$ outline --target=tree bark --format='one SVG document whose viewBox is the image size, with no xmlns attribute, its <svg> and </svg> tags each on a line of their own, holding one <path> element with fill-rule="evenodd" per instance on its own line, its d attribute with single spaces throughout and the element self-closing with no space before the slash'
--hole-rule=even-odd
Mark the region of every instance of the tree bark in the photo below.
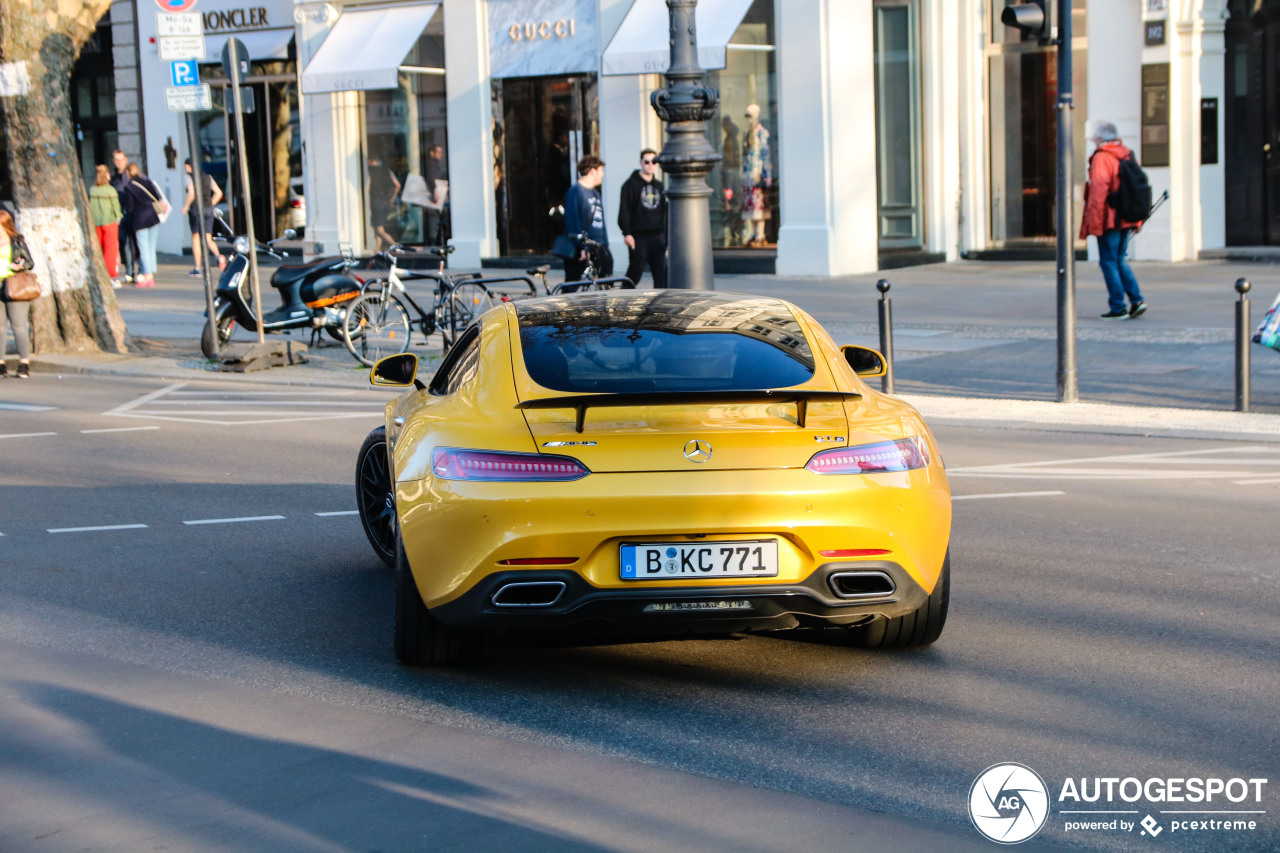
<svg viewBox="0 0 1280 853">
<path fill-rule="evenodd" d="M 99 350 L 122 352 L 133 346 L 110 284 L 90 216 L 86 189 L 80 172 L 71 119 L 69 87 L 73 64 L 112 0 L 3 0 L 0 4 L 0 134 L 12 182 L 17 224 L 32 252 L 44 293 L 32 306 L 32 342 L 35 353 Z"/>
</svg>

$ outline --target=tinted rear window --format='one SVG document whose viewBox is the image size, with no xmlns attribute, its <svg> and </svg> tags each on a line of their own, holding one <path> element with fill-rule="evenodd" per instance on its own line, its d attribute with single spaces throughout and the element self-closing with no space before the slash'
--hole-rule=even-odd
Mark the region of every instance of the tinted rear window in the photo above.
<svg viewBox="0 0 1280 853">
<path fill-rule="evenodd" d="M 688 291 L 631 292 L 621 291 L 570 295 L 529 301 L 517 305 L 522 349 L 527 371 L 538 384 L 555 390 L 574 393 L 619 393 L 721 391 L 784 388 L 807 382 L 814 375 L 813 353 L 794 315 L 782 301 L 765 298 L 747 298 Z"/>
</svg>

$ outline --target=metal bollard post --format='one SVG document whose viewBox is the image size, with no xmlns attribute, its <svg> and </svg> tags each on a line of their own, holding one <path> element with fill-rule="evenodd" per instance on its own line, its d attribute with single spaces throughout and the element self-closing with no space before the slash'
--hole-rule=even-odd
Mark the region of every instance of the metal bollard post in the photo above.
<svg viewBox="0 0 1280 853">
<path fill-rule="evenodd" d="M 1235 410 L 1241 412 L 1250 412 L 1250 349 L 1251 335 L 1250 302 L 1246 295 L 1251 288 L 1251 282 L 1242 278 L 1235 283 L 1235 289 L 1241 295 L 1236 305 L 1236 355 Z"/>
<path fill-rule="evenodd" d="M 880 349 L 886 361 L 886 372 L 882 378 L 882 390 L 886 393 L 894 393 L 894 376 L 891 301 L 887 296 L 891 285 L 887 279 L 882 279 L 877 282 L 876 286 L 881 295 L 878 305 L 879 315 Z"/>
</svg>

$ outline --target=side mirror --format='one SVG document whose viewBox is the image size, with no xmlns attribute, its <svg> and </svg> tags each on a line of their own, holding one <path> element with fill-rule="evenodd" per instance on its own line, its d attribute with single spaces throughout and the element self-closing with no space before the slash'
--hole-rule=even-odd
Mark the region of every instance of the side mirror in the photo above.
<svg viewBox="0 0 1280 853">
<path fill-rule="evenodd" d="M 869 378 L 881 376 L 887 374 L 887 362 L 882 354 L 876 350 L 870 348 L 853 345 L 842 346 L 841 351 L 849 365 L 859 377 Z"/>
<path fill-rule="evenodd" d="M 297 237 L 297 233 L 294 229 L 290 228 L 286 228 L 283 234 L 284 239 L 293 240 Z"/>
<path fill-rule="evenodd" d="M 370 383 L 376 386 L 405 387 L 415 384 L 418 362 L 418 356 L 413 353 L 401 353 L 380 359 L 372 368 L 370 374 Z"/>
</svg>

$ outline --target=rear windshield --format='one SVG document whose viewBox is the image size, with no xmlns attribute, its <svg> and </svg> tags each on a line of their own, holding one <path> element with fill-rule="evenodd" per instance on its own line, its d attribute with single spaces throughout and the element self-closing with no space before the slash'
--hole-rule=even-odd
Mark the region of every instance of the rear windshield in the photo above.
<svg viewBox="0 0 1280 853">
<path fill-rule="evenodd" d="M 581 294 L 528 301 L 517 306 L 522 348 L 527 371 L 538 384 L 553 390 L 576 393 L 620 393 L 722 391 L 786 388 L 807 382 L 814 374 L 813 354 L 796 318 L 785 304 L 775 299 L 733 297 L 689 291 L 639 292 L 624 291 Z"/>
</svg>

